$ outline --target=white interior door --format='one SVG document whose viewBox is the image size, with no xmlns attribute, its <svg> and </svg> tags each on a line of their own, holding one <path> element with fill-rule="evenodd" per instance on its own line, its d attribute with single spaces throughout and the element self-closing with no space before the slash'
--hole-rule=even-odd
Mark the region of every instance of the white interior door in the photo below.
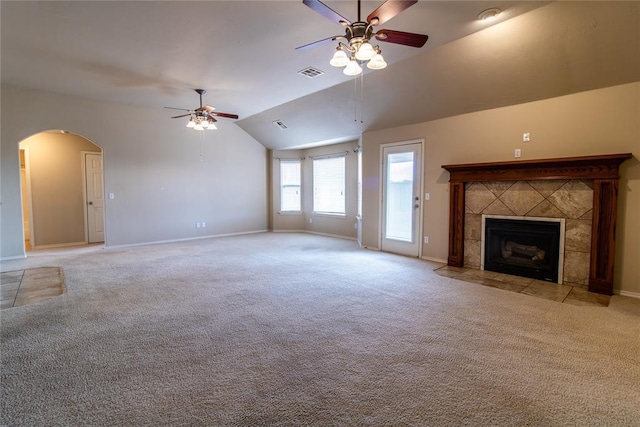
<svg viewBox="0 0 640 427">
<path fill-rule="evenodd" d="M 88 243 L 97 243 L 104 242 L 104 198 L 103 169 L 102 154 L 96 153 L 85 153 L 85 174 L 87 213 L 87 227 Z"/>
<path fill-rule="evenodd" d="M 422 144 L 420 142 L 399 145 L 383 146 L 382 150 L 383 164 L 382 178 L 383 182 L 382 201 L 382 223 L 381 250 L 416 257 L 420 256 L 420 221 L 421 205 L 420 201 L 421 187 L 422 153 Z"/>
</svg>

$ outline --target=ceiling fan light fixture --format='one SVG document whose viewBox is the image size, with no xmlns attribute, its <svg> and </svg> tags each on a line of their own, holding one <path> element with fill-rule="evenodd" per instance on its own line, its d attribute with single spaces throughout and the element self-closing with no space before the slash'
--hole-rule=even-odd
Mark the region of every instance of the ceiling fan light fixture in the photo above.
<svg viewBox="0 0 640 427">
<path fill-rule="evenodd" d="M 335 67 L 342 67 L 346 66 L 349 62 L 349 58 L 348 57 L 342 48 L 339 46 L 330 61 L 330 65 L 334 66 Z"/>
<path fill-rule="evenodd" d="M 186 126 L 188 128 L 194 128 L 196 126 L 196 122 L 194 120 L 193 116 L 191 116 Z"/>
<path fill-rule="evenodd" d="M 387 67 L 387 64 L 384 59 L 380 53 L 377 53 L 367 64 L 368 69 L 377 70 L 383 69 Z"/>
<path fill-rule="evenodd" d="M 383 24 L 405 10 L 418 2 L 418 0 L 386 0 L 376 9 L 366 17 L 366 21 L 361 19 L 361 6 L 362 0 L 357 0 L 358 16 L 357 21 L 351 22 L 322 2 L 317 0 L 302 0 L 303 4 L 332 22 L 340 24 L 346 27 L 345 34 L 330 37 L 297 47 L 296 50 L 307 49 L 331 41 L 340 40 L 337 50 L 330 61 L 331 66 L 344 67 L 343 73 L 348 76 L 355 76 L 362 73 L 363 64 L 367 63 L 368 68 L 374 70 L 386 68 L 387 64 L 382 57 L 378 46 L 372 46 L 371 41 L 376 40 L 418 48 L 422 48 L 428 39 L 428 35 L 384 29 L 376 31 L 374 27 Z"/>
<path fill-rule="evenodd" d="M 210 130 L 217 130 L 217 126 L 212 122 L 209 122 L 208 125 L 207 129 Z"/>
<path fill-rule="evenodd" d="M 363 61 L 366 61 L 372 59 L 376 54 L 376 52 L 371 44 L 367 41 L 366 41 L 360 45 L 355 55 L 356 59 Z"/>
<path fill-rule="evenodd" d="M 196 118 L 196 124 L 193 129 L 198 131 L 202 131 L 206 128 L 203 125 L 203 121 L 202 117 L 198 116 Z"/>
<path fill-rule="evenodd" d="M 360 66 L 354 58 L 352 58 L 346 66 L 344 70 L 343 71 L 344 74 L 348 76 L 354 76 L 358 75 L 362 72 L 362 68 Z"/>
</svg>

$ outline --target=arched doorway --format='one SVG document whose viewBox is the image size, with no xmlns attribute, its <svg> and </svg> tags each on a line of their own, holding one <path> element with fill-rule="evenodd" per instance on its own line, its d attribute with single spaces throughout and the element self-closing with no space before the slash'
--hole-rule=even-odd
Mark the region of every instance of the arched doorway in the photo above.
<svg viewBox="0 0 640 427">
<path fill-rule="evenodd" d="M 104 197 L 103 184 L 102 149 L 91 141 L 77 134 L 61 130 L 50 130 L 33 135 L 20 142 L 20 159 L 24 225 L 26 250 L 79 245 L 104 242 Z"/>
</svg>

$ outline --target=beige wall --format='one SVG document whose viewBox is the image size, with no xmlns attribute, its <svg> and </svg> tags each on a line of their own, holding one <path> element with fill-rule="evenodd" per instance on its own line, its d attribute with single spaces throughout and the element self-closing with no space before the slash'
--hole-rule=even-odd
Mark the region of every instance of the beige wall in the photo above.
<svg viewBox="0 0 640 427">
<path fill-rule="evenodd" d="M 357 234 L 355 229 L 357 210 L 357 171 L 358 167 L 357 156 L 354 150 L 359 143 L 355 141 L 301 150 L 281 150 L 273 152 L 272 165 L 272 214 L 274 231 L 304 231 L 345 237 L 355 239 Z M 347 152 L 346 159 L 345 208 L 347 214 L 343 217 L 313 214 L 312 174 L 312 157 Z M 279 159 L 303 159 L 302 164 L 302 214 L 283 214 L 279 212 L 280 202 L 280 178 Z"/>
<path fill-rule="evenodd" d="M 379 193 L 379 144 L 416 139 L 425 139 L 424 192 L 430 192 L 430 200 L 424 202 L 423 234 L 429 236 L 429 244 L 423 245 L 423 257 L 444 261 L 448 253 L 448 173 L 440 167 L 447 164 L 504 161 L 512 160 L 515 147 L 522 149 L 522 160 L 631 152 L 635 156 L 621 166 L 619 210 L 617 226 L 615 290 L 640 295 L 640 264 L 636 261 L 640 243 L 640 172 L 640 83 L 633 83 L 529 103 L 468 114 L 407 126 L 363 133 L 363 246 L 377 248 L 379 229 L 378 207 Z M 531 142 L 522 143 L 523 132 L 531 132 Z"/>
<path fill-rule="evenodd" d="M 20 143 L 20 148 L 27 149 L 31 195 L 31 208 L 33 215 L 32 231 L 34 230 L 32 245 L 36 247 L 41 246 L 80 243 L 85 243 L 84 196 L 82 160 L 82 152 L 101 152 L 100 148 L 79 135 L 45 132 L 29 137 Z"/>
<path fill-rule="evenodd" d="M 3 85 L 1 96 L 2 119 L 1 134 L 1 259 L 24 256 L 20 194 L 18 143 L 24 139 L 48 129 L 64 129 L 83 136 L 103 148 L 104 163 L 105 193 L 114 193 L 114 200 L 106 200 L 105 215 L 106 245 L 121 245 L 267 230 L 267 149 L 230 120 L 221 120 L 218 131 L 198 132 L 187 129 L 184 122 L 170 119 L 171 114 L 161 107 L 154 109 L 105 102 Z M 206 222 L 206 228 L 195 229 L 195 222 Z"/>
</svg>

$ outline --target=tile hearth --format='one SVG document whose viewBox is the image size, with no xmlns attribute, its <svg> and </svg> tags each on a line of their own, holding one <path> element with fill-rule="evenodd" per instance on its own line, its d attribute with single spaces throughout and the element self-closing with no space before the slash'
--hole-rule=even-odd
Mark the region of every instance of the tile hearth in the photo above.
<svg viewBox="0 0 640 427">
<path fill-rule="evenodd" d="M 0 277 L 1 309 L 5 309 L 33 304 L 64 294 L 63 276 L 59 267 L 43 267 L 30 269 L 2 272 Z"/>
<path fill-rule="evenodd" d="M 544 281 L 489 271 L 463 267 L 443 266 L 434 271 L 438 275 L 468 282 L 501 289 L 568 304 L 582 306 L 605 307 L 609 306 L 610 296 L 590 292 L 581 287 L 552 283 Z"/>
</svg>

